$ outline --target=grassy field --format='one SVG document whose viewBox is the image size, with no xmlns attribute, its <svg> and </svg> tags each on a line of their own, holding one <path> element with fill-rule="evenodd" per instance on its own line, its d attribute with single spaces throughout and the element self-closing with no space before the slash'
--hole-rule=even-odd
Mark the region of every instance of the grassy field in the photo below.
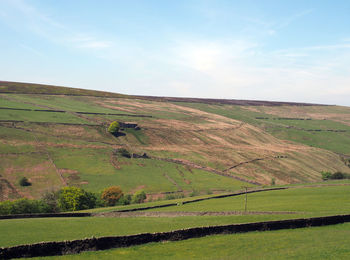
<svg viewBox="0 0 350 260">
<path fill-rule="evenodd" d="M 149 159 L 133 159 L 117 158 L 118 169 L 114 168 L 109 162 L 112 155 L 112 151 L 103 149 L 85 149 L 82 151 L 79 149 L 52 149 L 51 154 L 55 163 L 58 168 L 75 170 L 78 173 L 77 176 L 82 183 L 82 187 L 92 191 L 100 191 L 104 188 L 111 185 L 120 185 L 126 193 L 134 189 L 143 189 L 147 192 L 176 191 L 182 190 L 193 191 L 193 190 L 202 191 L 213 189 L 237 190 L 244 184 L 234 179 L 213 174 L 197 169 L 189 170 L 183 166 L 161 161 Z"/>
<path fill-rule="evenodd" d="M 0 220 L 0 229 L 2 233 L 8 235 L 0 237 L 0 247 L 9 246 L 46 241 L 58 241 L 80 239 L 89 237 L 112 236 L 135 234 L 151 232 L 161 232 L 194 227 L 214 225 L 226 225 L 234 223 L 244 223 L 271 220 L 279 220 L 293 217 L 296 218 L 302 215 L 255 215 L 251 216 L 222 216 L 180 217 L 168 218 L 160 217 L 150 218 L 140 217 L 122 218 L 96 217 L 74 218 L 56 218 Z"/>
<path fill-rule="evenodd" d="M 330 186 L 306 188 L 293 188 L 285 190 L 272 191 L 248 194 L 248 204 L 247 209 L 250 211 L 289 211 L 308 214 L 324 215 L 348 213 L 350 212 L 350 186 Z M 203 201 L 171 207 L 156 209 L 152 211 L 240 211 L 244 210 L 244 196 L 237 196 L 235 197 L 230 197 Z"/>
<path fill-rule="evenodd" d="M 148 232 L 168 231 L 177 229 L 202 226 L 253 222 L 329 215 L 336 214 L 349 213 L 350 209 L 350 202 L 349 195 L 350 186 L 327 186 L 316 188 L 297 188 L 288 190 L 270 191 L 252 194 L 248 194 L 248 211 L 293 211 L 297 214 L 240 215 L 228 216 L 198 216 L 176 217 L 128 217 L 124 218 L 102 217 L 74 218 L 21 219 L 0 220 L 0 230 L 9 235 L 0 237 L 0 246 L 6 246 L 45 241 L 58 241 L 66 239 L 80 239 L 85 237 L 134 234 Z M 155 209 L 155 211 L 162 211 L 167 210 L 180 212 L 185 211 L 242 211 L 244 208 L 244 196 L 240 196 L 218 199 L 214 199 L 172 207 Z M 142 206 L 162 204 L 166 201 L 143 204 Z M 128 206 L 120 207 L 113 209 L 119 209 L 138 206 L 139 205 L 132 205 Z M 107 210 L 99 209 L 91 211 L 109 211 Z M 47 232 L 54 227 L 55 232 Z"/>
<path fill-rule="evenodd" d="M 348 155 L 350 154 L 349 150 L 350 142 L 350 132 L 341 133 L 333 132 L 309 132 L 300 130 L 280 128 L 269 128 L 268 131 L 276 137 L 282 139 L 290 140 L 301 143 L 307 145 L 321 148 Z"/>
<path fill-rule="evenodd" d="M 87 124 L 91 123 L 88 121 L 68 113 L 50 112 L 26 111 L 10 110 L 2 109 L 1 112 L 0 116 L 0 120 L 16 120 L 34 122 L 45 122 L 64 123 Z"/>
<path fill-rule="evenodd" d="M 331 226 L 306 228 L 291 230 L 272 231 L 212 236 L 182 241 L 158 243 L 154 243 L 138 246 L 93 252 L 86 252 L 76 255 L 71 255 L 58 257 L 46 258 L 44 259 L 125 259 L 231 259 L 348 259 L 350 252 L 350 245 L 346 242 L 350 234 L 350 223 Z"/>
</svg>

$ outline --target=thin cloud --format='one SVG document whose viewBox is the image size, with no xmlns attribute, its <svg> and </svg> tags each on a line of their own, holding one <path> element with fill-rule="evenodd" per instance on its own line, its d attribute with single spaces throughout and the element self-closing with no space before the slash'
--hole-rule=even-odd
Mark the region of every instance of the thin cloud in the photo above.
<svg viewBox="0 0 350 260">
<path fill-rule="evenodd" d="M 24 44 L 20 44 L 19 46 L 24 49 L 31 52 L 32 53 L 36 55 L 41 57 L 45 57 L 44 53 L 32 47 L 28 46 Z"/>
<path fill-rule="evenodd" d="M 276 30 L 279 30 L 288 26 L 294 22 L 295 21 L 302 17 L 307 15 L 313 12 L 313 10 L 312 9 L 308 9 L 294 14 L 290 16 L 285 18 L 277 27 L 276 25 Z"/>
<path fill-rule="evenodd" d="M 27 21 L 26 26 L 31 32 L 52 42 L 56 44 L 64 45 L 65 47 L 72 48 L 91 50 L 102 50 L 110 47 L 113 45 L 111 41 L 105 40 L 96 40 L 96 37 L 92 36 L 87 36 L 86 37 L 87 33 L 78 32 L 71 29 L 71 27 L 64 24 L 53 19 L 48 15 L 29 4 L 20 0 L 15 0 L 7 2 L 11 6 L 24 17 Z"/>
<path fill-rule="evenodd" d="M 77 36 L 72 38 L 72 39 L 66 41 L 72 42 L 75 47 L 85 49 L 103 49 L 108 48 L 112 46 L 112 42 L 110 41 L 103 41 L 97 40 L 93 37 L 84 35 L 79 35 Z"/>
<path fill-rule="evenodd" d="M 103 49 L 111 47 L 111 42 L 103 41 L 91 41 L 83 43 L 82 44 L 78 46 L 78 47 L 86 49 Z"/>
</svg>

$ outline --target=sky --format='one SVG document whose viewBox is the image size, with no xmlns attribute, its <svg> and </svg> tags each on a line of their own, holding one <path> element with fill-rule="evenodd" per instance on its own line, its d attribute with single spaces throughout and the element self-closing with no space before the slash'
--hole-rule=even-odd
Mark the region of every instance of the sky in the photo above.
<svg viewBox="0 0 350 260">
<path fill-rule="evenodd" d="M 286 101 L 344 105 L 350 107 L 350 1 L 346 0 L 247 0 L 243 1 L 227 0 L 102 0 L 98 1 L 84 0 L 0 0 L 0 80 L 39 83 L 98 90 L 127 94 L 140 95 Z"/>
</svg>

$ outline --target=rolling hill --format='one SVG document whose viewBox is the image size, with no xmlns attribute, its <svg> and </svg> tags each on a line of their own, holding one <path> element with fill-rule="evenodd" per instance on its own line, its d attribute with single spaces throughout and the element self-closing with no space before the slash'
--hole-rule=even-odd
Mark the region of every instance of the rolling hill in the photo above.
<svg viewBox="0 0 350 260">
<path fill-rule="evenodd" d="M 321 171 L 350 173 L 349 163 L 350 153 L 350 107 L 298 103 L 161 97 L 133 96 L 97 91 L 33 84 L 0 81 L 0 200 L 12 199 L 20 197 L 39 198 L 46 190 L 55 190 L 66 185 L 77 185 L 91 191 L 98 192 L 109 185 L 120 185 L 126 193 L 142 189 L 146 191 L 150 198 L 156 199 L 170 193 L 207 193 L 237 190 L 244 186 L 314 182 L 321 181 Z M 126 123 L 118 138 L 107 133 L 106 129 L 113 120 Z M 19 186 L 19 179 L 26 176 L 33 185 L 25 187 Z M 134 154 L 133 158 L 122 157 L 117 151 L 123 148 Z"/>
</svg>

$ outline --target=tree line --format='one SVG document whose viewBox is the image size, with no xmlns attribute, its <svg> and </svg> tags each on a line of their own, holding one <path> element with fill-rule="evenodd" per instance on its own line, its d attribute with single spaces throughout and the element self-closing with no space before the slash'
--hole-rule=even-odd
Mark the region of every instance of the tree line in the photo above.
<svg viewBox="0 0 350 260">
<path fill-rule="evenodd" d="M 143 190 L 138 191 L 133 194 L 124 194 L 119 186 L 112 186 L 103 190 L 101 194 L 98 194 L 90 192 L 78 187 L 71 186 L 62 188 L 60 190 L 47 192 L 38 200 L 23 198 L 15 200 L 9 200 L 0 202 L 0 215 L 22 214 L 39 213 L 54 213 L 89 209 L 101 207 L 120 205 L 126 205 L 136 203 L 143 203 L 147 197 Z"/>
</svg>

